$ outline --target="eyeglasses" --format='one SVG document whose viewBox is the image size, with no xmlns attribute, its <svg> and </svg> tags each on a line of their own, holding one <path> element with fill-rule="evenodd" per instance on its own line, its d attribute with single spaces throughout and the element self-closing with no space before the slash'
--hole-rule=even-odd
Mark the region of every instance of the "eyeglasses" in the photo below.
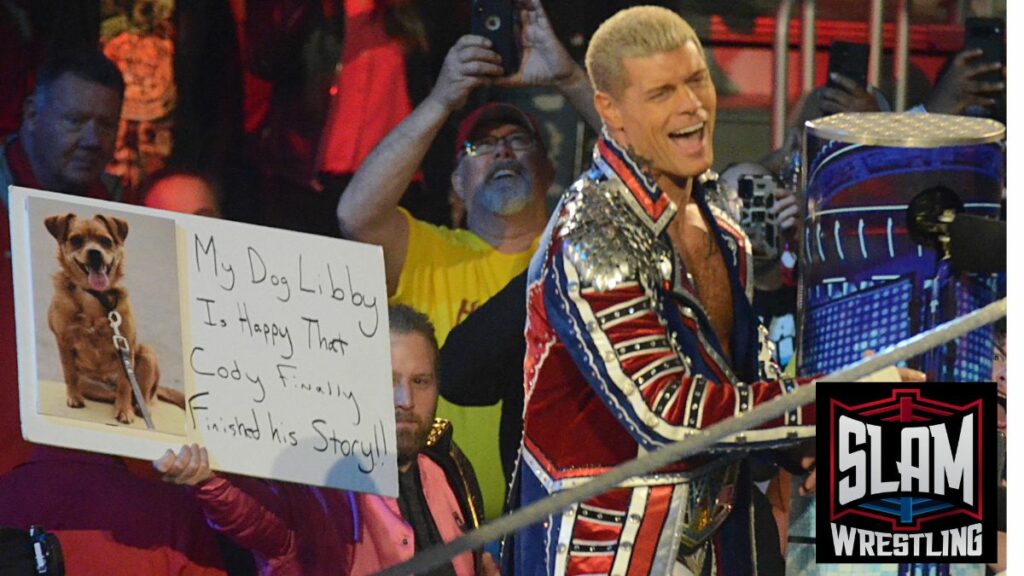
<svg viewBox="0 0 1024 576">
<path fill-rule="evenodd" d="M 497 148 L 500 142 L 505 142 L 513 151 L 524 151 L 532 149 L 536 144 L 536 140 L 531 134 L 524 132 L 517 132 L 501 137 L 487 136 L 479 139 L 475 142 L 465 141 L 463 145 L 466 155 L 473 157 L 492 154 Z"/>
</svg>

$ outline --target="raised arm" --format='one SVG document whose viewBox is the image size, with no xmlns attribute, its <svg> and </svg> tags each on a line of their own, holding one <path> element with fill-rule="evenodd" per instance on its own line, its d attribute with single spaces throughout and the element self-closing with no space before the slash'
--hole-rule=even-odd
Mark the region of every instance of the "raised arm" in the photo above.
<svg viewBox="0 0 1024 576">
<path fill-rule="evenodd" d="M 402 122 L 381 141 L 364 161 L 343 193 L 336 210 L 340 228 L 345 237 L 382 246 L 384 250 L 387 284 L 390 295 L 395 292 L 406 255 L 408 239 L 408 224 L 398 209 L 399 202 L 434 139 L 450 115 L 463 106 L 473 88 L 491 81 L 502 73 L 499 56 L 489 48 L 489 41 L 479 36 L 467 35 L 459 39 L 446 56 L 442 70 L 430 95 Z"/>
<path fill-rule="evenodd" d="M 594 92 L 585 71 L 574 61 L 561 43 L 552 27 L 540 0 L 516 0 L 516 5 L 519 10 L 520 34 L 522 48 L 520 70 L 514 75 L 499 80 L 495 83 L 502 86 L 553 86 L 559 91 L 594 130 L 600 132 L 602 124 L 593 103 Z"/>
<path fill-rule="evenodd" d="M 170 450 L 153 462 L 154 468 L 161 473 L 164 481 L 190 487 L 211 526 L 244 548 L 251 550 L 259 559 L 280 574 L 299 574 L 298 547 L 295 532 L 285 523 L 286 511 L 269 509 L 266 504 L 278 500 L 269 489 L 258 499 L 240 489 L 227 479 L 214 473 L 210 468 L 206 449 L 193 444 L 183 446 L 177 455 Z"/>
<path fill-rule="evenodd" d="M 982 58 L 984 54 L 981 48 L 958 53 L 948 69 L 937 81 L 925 104 L 926 111 L 933 113 L 960 114 L 970 106 L 981 106 L 989 109 L 997 104 L 996 97 L 1006 89 L 1005 82 L 994 82 L 983 79 L 987 74 L 1004 70 L 1000 62 L 985 62 Z"/>
</svg>

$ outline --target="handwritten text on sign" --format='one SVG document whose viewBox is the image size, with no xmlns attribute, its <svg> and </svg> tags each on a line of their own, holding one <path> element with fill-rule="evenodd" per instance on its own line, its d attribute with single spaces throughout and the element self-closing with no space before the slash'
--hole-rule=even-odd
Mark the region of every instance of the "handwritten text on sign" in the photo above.
<svg viewBox="0 0 1024 576">
<path fill-rule="evenodd" d="M 200 436 L 217 458 L 219 468 L 238 473 L 395 495 L 397 487 L 386 292 L 382 257 L 379 248 L 313 236 L 190 218 L 181 225 L 187 235 L 189 302 L 191 341 L 183 352 L 196 389 L 187 404 L 188 433 Z"/>
</svg>

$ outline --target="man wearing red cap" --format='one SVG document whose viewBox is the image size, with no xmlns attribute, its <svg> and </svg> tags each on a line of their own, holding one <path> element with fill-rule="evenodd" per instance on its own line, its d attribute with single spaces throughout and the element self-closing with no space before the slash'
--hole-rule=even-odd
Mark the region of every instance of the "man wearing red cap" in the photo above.
<svg viewBox="0 0 1024 576">
<path fill-rule="evenodd" d="M 484 37 L 470 35 L 462 36 L 448 53 L 432 93 L 402 123 L 389 133 L 366 159 L 343 194 L 338 206 L 339 226 L 346 237 L 383 246 L 387 281 L 392 304 L 405 304 L 428 315 L 435 327 L 441 345 L 451 328 L 526 268 L 547 221 L 545 195 L 553 180 L 553 167 L 546 155 L 538 125 L 532 117 L 510 104 L 490 103 L 470 113 L 458 127 L 456 166 L 451 179 L 452 189 L 466 207 L 468 230 L 453 230 L 418 221 L 397 204 L 443 124 L 464 105 L 472 90 L 479 86 L 556 86 L 577 108 L 595 119 L 590 88 L 585 73 L 570 57 L 556 37 L 538 0 L 523 1 L 520 16 L 523 48 L 519 72 L 504 79 L 499 56 Z M 499 406 L 466 409 L 441 401 L 438 414 L 453 421 L 457 441 L 470 458 L 480 478 L 488 518 L 499 515 L 504 499 L 504 483 L 498 448 Z"/>
</svg>

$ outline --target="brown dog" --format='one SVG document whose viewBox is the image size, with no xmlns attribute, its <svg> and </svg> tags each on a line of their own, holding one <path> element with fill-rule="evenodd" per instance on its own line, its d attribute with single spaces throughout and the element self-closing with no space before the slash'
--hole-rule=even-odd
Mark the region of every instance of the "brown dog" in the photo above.
<svg viewBox="0 0 1024 576">
<path fill-rule="evenodd" d="M 115 309 L 121 316 L 120 333 L 127 341 L 135 375 L 145 401 L 151 405 L 155 396 L 184 408 L 184 398 L 181 393 L 158 386 L 160 373 L 156 354 L 149 346 L 137 344 L 134 320 L 127 292 L 122 285 L 124 273 L 124 242 L 128 233 L 128 223 L 119 218 L 102 215 L 83 220 L 71 213 L 45 218 L 45 226 L 58 243 L 57 259 L 60 267 L 53 277 L 54 295 L 48 314 L 49 327 L 56 337 L 67 391 L 67 405 L 74 408 L 84 407 L 84 399 L 114 403 L 117 421 L 130 425 L 135 419 L 131 386 L 118 351 L 113 342 L 113 331 L 107 316 Z"/>
</svg>

